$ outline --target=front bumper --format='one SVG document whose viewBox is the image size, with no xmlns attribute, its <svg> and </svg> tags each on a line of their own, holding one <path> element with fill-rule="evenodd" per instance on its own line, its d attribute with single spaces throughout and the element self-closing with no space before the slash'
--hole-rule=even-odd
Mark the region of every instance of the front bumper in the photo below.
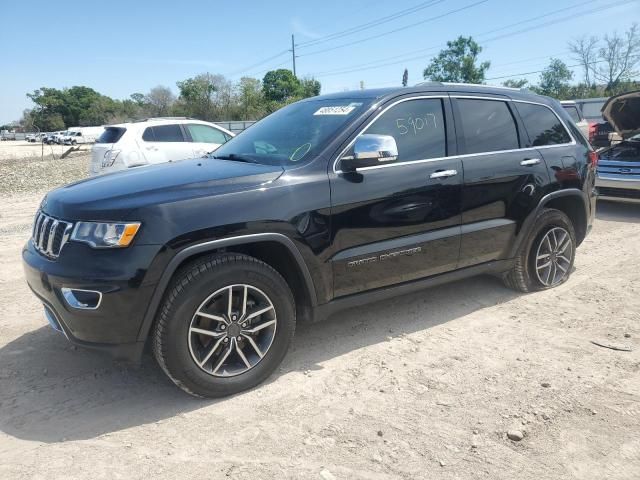
<svg viewBox="0 0 640 480">
<path fill-rule="evenodd" d="M 596 180 L 596 186 L 599 192 L 598 199 L 631 203 L 640 203 L 640 177 L 636 179 L 629 175 L 605 174 L 600 174 Z"/>
<path fill-rule="evenodd" d="M 136 340 L 148 305 L 155 288 L 155 283 L 144 283 L 146 270 L 159 250 L 159 246 L 135 246 L 127 249 L 109 250 L 94 250 L 85 245 L 69 242 L 56 260 L 50 260 L 36 251 L 30 239 L 22 251 L 24 272 L 28 285 L 45 307 L 45 315 L 55 329 L 56 324 L 71 342 L 86 347 L 106 350 L 118 358 L 134 360 L 142 353 L 143 344 Z M 62 288 L 69 288 L 101 292 L 102 296 L 98 309 L 82 309 L 71 306 L 62 293 Z"/>
</svg>

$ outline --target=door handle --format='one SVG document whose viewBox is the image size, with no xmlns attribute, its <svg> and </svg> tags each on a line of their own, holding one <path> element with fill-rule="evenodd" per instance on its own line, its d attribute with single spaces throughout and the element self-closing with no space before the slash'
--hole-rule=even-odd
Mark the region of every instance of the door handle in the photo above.
<svg viewBox="0 0 640 480">
<path fill-rule="evenodd" d="M 526 159 L 521 161 L 520 164 L 522 166 L 531 166 L 535 165 L 540 164 L 540 159 L 534 159 Z"/>
<path fill-rule="evenodd" d="M 451 177 L 457 175 L 457 170 L 441 170 L 443 171 L 438 171 L 431 174 L 430 173 L 430 178 L 432 179 L 445 178 Z"/>
</svg>

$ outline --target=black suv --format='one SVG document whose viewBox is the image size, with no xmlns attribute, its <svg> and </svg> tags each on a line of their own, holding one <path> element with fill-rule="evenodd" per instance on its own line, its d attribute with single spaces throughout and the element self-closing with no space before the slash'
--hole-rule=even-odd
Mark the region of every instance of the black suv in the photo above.
<svg viewBox="0 0 640 480">
<path fill-rule="evenodd" d="M 109 350 L 118 357 L 138 359 L 148 341 L 158 362 L 173 382 L 190 394 L 215 397 L 241 391 L 264 381 L 281 362 L 292 340 L 296 322 L 320 320 L 335 311 L 473 275 L 490 273 L 501 276 L 509 287 L 525 292 L 547 289 L 565 282 L 572 270 L 576 250 L 590 230 L 595 210 L 594 180 L 597 156 L 557 101 L 518 90 L 482 86 L 427 83 L 410 88 L 356 91 L 316 97 L 292 104 L 267 117 L 204 158 L 136 168 L 79 182 L 48 193 L 36 216 L 32 237 L 22 251 L 27 283 L 42 302 L 49 322 L 75 344 Z"/>
</svg>

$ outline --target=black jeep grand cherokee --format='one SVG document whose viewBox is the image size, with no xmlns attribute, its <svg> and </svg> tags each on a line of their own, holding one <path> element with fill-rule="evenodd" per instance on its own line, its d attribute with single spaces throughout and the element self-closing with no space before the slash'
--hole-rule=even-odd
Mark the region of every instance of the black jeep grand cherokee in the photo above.
<svg viewBox="0 0 640 480">
<path fill-rule="evenodd" d="M 215 397 L 244 390 L 264 381 L 283 359 L 292 339 L 296 322 L 319 320 L 337 310 L 477 274 L 501 275 L 508 286 L 527 293 L 563 284 L 571 273 L 576 251 L 591 227 L 595 208 L 594 184 L 597 156 L 555 100 L 511 89 L 429 83 L 410 88 L 349 92 L 312 98 L 287 106 L 254 125 L 205 158 L 137 168 L 84 181 L 55 190 L 44 198 L 23 257 L 27 282 L 43 303 L 48 321 L 76 344 L 109 350 L 119 357 L 138 359 L 149 340 L 158 363 L 176 384 L 191 394 Z"/>
</svg>

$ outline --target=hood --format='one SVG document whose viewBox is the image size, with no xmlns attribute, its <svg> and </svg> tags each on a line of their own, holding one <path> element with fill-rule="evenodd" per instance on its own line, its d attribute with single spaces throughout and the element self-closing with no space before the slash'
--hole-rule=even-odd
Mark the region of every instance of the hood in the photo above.
<svg viewBox="0 0 640 480">
<path fill-rule="evenodd" d="M 67 220 L 126 220 L 128 213 L 149 205 L 156 205 L 201 197 L 218 195 L 250 189 L 276 180 L 284 172 L 280 166 L 274 166 L 205 158 L 200 158 L 140 167 L 91 178 L 54 190 L 47 195 L 42 206 L 43 210 L 50 215 Z"/>
<path fill-rule="evenodd" d="M 640 90 L 611 97 L 604 105 L 602 111 L 603 116 L 620 135 L 625 139 L 631 137 L 640 133 Z"/>
</svg>

